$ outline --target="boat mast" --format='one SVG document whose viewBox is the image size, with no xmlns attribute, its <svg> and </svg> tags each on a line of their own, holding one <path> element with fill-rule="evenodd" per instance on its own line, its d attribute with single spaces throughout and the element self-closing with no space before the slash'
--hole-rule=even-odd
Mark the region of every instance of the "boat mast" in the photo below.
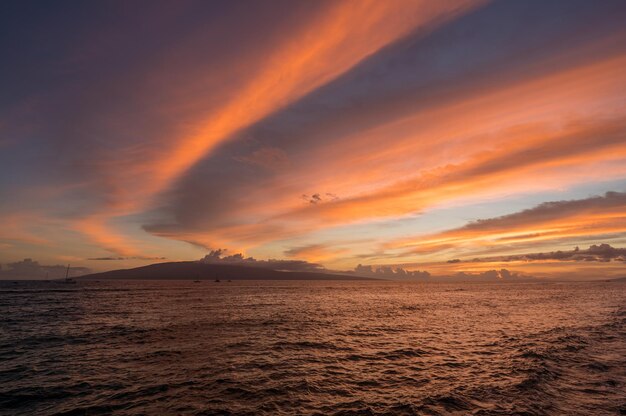
<svg viewBox="0 0 626 416">
<path fill-rule="evenodd" d="M 65 279 L 67 280 L 68 278 L 70 266 L 70 264 L 68 264 L 66 271 Z"/>
</svg>

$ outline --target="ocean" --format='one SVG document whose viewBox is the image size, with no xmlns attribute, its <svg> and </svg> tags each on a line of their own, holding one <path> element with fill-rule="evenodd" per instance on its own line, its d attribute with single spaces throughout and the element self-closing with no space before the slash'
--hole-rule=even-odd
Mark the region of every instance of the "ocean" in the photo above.
<svg viewBox="0 0 626 416">
<path fill-rule="evenodd" d="M 120 281 L 80 282 L 74 286 L 49 282 L 0 282 L 0 415 L 577 415 L 626 415 L 626 284 L 611 282 L 583 283 L 461 283 L 282 281 L 191 282 L 187 281 Z"/>
</svg>

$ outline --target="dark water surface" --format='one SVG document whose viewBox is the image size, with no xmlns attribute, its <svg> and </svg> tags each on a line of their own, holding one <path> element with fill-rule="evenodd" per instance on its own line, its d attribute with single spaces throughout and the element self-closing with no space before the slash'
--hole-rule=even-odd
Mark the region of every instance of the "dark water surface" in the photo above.
<svg viewBox="0 0 626 416">
<path fill-rule="evenodd" d="M 82 282 L 74 286 L 40 282 L 0 283 L 0 415 L 105 414 L 127 415 L 204 414 L 297 415 L 301 414 L 482 415 L 601 415 L 626 414 L 626 284 L 614 283 L 458 284 L 369 282 Z"/>
</svg>

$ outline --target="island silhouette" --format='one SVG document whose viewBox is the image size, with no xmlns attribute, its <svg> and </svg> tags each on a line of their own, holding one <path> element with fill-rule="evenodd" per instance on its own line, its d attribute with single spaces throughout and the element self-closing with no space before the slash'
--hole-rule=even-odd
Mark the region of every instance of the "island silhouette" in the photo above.
<svg viewBox="0 0 626 416">
<path fill-rule="evenodd" d="M 227 264 L 213 264 L 194 261 L 184 261 L 182 262 L 170 262 L 158 263 L 145 266 L 127 269 L 122 269 L 90 274 L 81 276 L 80 280 L 100 280 L 105 279 L 128 280 L 238 280 L 381 280 L 375 278 L 371 278 L 354 275 L 348 275 L 308 271 L 291 271 Z"/>
</svg>

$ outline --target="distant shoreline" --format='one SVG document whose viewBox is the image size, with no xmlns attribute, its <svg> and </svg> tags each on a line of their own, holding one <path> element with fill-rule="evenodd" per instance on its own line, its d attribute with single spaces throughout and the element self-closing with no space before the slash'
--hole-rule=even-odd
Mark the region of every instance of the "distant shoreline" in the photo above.
<svg viewBox="0 0 626 416">
<path fill-rule="evenodd" d="M 343 281 L 370 280 L 375 281 L 381 279 L 349 275 L 325 273 L 317 271 L 285 271 L 266 268 L 245 266 L 230 264 L 217 264 L 197 262 L 165 262 L 129 269 L 123 269 L 91 274 L 78 277 L 76 278 L 82 280 L 217 280 L 328 280 Z"/>
</svg>

